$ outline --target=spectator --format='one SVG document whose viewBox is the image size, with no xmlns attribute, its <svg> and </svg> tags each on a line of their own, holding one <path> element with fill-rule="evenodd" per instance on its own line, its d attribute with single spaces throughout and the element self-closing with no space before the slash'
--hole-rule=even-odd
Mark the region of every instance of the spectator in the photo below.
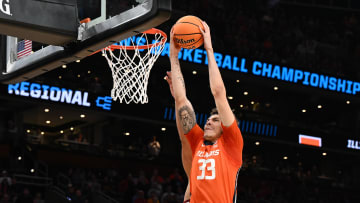
<svg viewBox="0 0 360 203">
<path fill-rule="evenodd" d="M 163 203 L 168 202 L 176 201 L 177 197 L 176 199 L 176 196 L 174 192 L 172 192 L 172 188 L 171 185 L 167 185 L 166 187 L 166 191 L 163 194 L 161 198 L 161 202 Z"/>
<path fill-rule="evenodd" d="M 147 202 L 144 196 L 144 191 L 140 190 L 138 190 L 135 195 L 134 194 L 133 201 L 131 202 L 136 203 L 145 203 Z"/>
<path fill-rule="evenodd" d="M 159 155 L 161 147 L 159 142 L 156 140 L 156 136 L 153 136 L 153 141 L 151 141 L 148 145 L 148 150 L 149 152 L 152 157 L 157 157 Z"/>
<path fill-rule="evenodd" d="M 45 202 L 42 197 L 42 195 L 39 191 L 38 193 L 36 193 L 33 203 L 45 203 Z"/>
<path fill-rule="evenodd" d="M 28 188 L 24 188 L 23 192 L 16 201 L 16 203 L 33 203 L 33 199 Z"/>
<path fill-rule="evenodd" d="M 0 194 L 1 199 L 0 197 L 0 203 L 10 203 L 11 201 L 10 200 L 10 196 L 8 194 L 4 194 L 1 196 Z"/>
<path fill-rule="evenodd" d="M 147 203 L 160 203 L 159 199 L 156 193 L 157 192 L 152 191 L 149 195 L 149 198 L 147 199 Z"/>
<path fill-rule="evenodd" d="M 77 189 L 75 193 L 75 195 L 72 200 L 73 203 L 85 203 L 86 201 L 84 197 L 83 198 L 82 193 L 80 189 Z"/>
<path fill-rule="evenodd" d="M 10 189 L 12 184 L 12 181 L 8 174 L 6 170 L 3 170 L 0 178 L 0 196 L 5 194 L 9 194 Z"/>
</svg>

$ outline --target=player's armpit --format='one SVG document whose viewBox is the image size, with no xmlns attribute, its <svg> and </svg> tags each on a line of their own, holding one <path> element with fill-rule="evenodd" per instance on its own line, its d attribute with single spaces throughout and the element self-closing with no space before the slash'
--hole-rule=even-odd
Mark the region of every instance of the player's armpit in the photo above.
<svg viewBox="0 0 360 203">
<path fill-rule="evenodd" d="M 186 102 L 184 105 L 180 106 L 178 110 L 177 111 L 178 114 L 180 119 L 180 123 L 184 134 L 186 134 L 195 126 L 196 122 L 196 118 L 195 113 L 190 103 L 191 102 Z"/>
</svg>

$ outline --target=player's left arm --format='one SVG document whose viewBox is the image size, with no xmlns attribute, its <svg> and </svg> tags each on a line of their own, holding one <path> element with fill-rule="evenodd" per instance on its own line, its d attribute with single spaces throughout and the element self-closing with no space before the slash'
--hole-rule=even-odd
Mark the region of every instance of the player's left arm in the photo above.
<svg viewBox="0 0 360 203">
<path fill-rule="evenodd" d="M 242 162 L 242 158 L 243 140 L 241 133 L 237 125 L 237 123 L 226 96 L 226 90 L 217 64 L 214 56 L 214 52 L 212 47 L 210 31 L 209 26 L 203 21 L 204 30 L 202 32 L 204 39 L 204 47 L 207 53 L 208 59 L 208 64 L 210 85 L 211 91 L 215 101 L 216 107 L 218 111 L 221 122 L 223 126 L 223 136 L 221 137 L 224 141 L 225 148 L 228 154 L 234 162 L 237 165 L 241 166 Z"/>
<path fill-rule="evenodd" d="M 231 125 L 235 121 L 235 117 L 231 109 L 226 96 L 226 90 L 217 64 L 215 58 L 211 40 L 210 29 L 208 25 L 203 21 L 204 30 L 201 30 L 203 35 L 204 41 L 204 47 L 207 53 L 208 61 L 209 76 L 210 84 L 210 88 L 215 101 L 216 107 L 218 111 L 220 119 L 223 125 L 227 127 Z"/>
</svg>

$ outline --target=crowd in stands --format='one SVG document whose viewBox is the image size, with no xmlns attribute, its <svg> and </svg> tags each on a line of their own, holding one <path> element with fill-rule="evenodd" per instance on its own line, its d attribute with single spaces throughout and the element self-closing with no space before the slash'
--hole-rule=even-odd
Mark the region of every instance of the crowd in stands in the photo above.
<svg viewBox="0 0 360 203">
<path fill-rule="evenodd" d="M 6 170 L 2 170 L 0 180 L 0 203 L 45 203 L 45 201 L 43 195 L 45 190 L 42 188 L 40 188 L 29 185 L 18 184 L 15 178 L 9 174 Z"/>
<path fill-rule="evenodd" d="M 52 168 L 52 177 L 54 181 L 54 185 L 62 189 L 66 194 L 66 198 L 72 202 L 77 203 L 94 203 L 93 194 L 99 192 L 103 193 L 115 200 L 119 202 L 140 203 L 181 203 L 187 184 L 187 178 L 183 171 L 172 166 L 168 166 L 164 170 L 164 166 L 158 167 L 155 165 L 138 167 L 127 165 L 120 168 L 98 168 L 100 169 L 78 167 L 74 168 Z M 280 161 L 271 165 L 268 165 L 269 160 L 264 160 L 262 156 L 251 156 L 244 155 L 244 162 L 239 175 L 238 182 L 237 197 L 239 202 L 277 202 L 281 203 L 290 202 L 356 202 L 360 201 L 359 189 L 355 183 L 351 183 L 350 177 L 346 177 L 346 174 L 333 177 L 328 176 L 321 171 L 316 164 L 309 167 L 301 162 L 294 164 L 285 160 Z M 39 189 L 21 184 L 17 184 L 15 179 L 4 170 L 0 179 L 0 203 L 20 203 L 24 202 L 39 203 L 44 203 L 44 195 L 46 188 Z M 60 181 L 59 174 L 63 176 L 67 177 L 67 181 Z"/>
<path fill-rule="evenodd" d="M 355 183 L 351 185 L 348 181 L 344 180 L 344 176 L 330 177 L 326 175 L 315 165 L 306 168 L 301 162 L 295 165 L 285 161 L 281 161 L 271 167 L 261 160 L 262 156 L 254 157 L 244 156 L 244 162 L 238 180 L 238 198 L 239 202 L 308 202 L 356 202 L 360 200 L 359 191 Z M 159 171 L 155 165 L 150 168 L 138 169 L 126 169 L 121 172 L 113 169 L 103 170 L 70 169 L 67 174 L 70 178 L 72 183 L 69 188 L 69 195 L 74 196 L 74 192 L 83 194 L 83 198 L 91 202 L 91 199 L 86 199 L 91 191 L 100 190 L 106 194 L 121 202 L 144 203 L 181 203 L 187 183 L 187 179 L 184 173 L 180 173 L 178 169 L 169 172 Z"/>
</svg>

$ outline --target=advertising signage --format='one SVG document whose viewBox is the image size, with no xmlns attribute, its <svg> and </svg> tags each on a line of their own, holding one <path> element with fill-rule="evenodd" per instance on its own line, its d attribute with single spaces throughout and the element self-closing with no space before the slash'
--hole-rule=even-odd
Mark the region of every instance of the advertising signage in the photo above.
<svg viewBox="0 0 360 203">
<path fill-rule="evenodd" d="M 106 110 L 111 110 L 112 101 L 111 97 L 107 96 L 98 96 L 92 99 L 89 98 L 89 93 L 85 91 L 74 90 L 60 87 L 28 82 L 20 82 L 22 83 L 9 84 L 7 90 L 8 95 L 14 95 L 36 99 L 49 101 L 85 107 L 95 107 L 100 108 Z"/>
<path fill-rule="evenodd" d="M 360 89 L 360 82 L 344 79 L 337 77 L 326 75 L 284 66 L 277 64 L 273 64 L 263 61 L 249 59 L 231 55 L 214 52 L 215 59 L 220 69 L 224 69 L 244 74 L 248 74 L 252 75 L 280 81 L 318 88 L 323 90 L 327 90 L 352 95 L 359 95 Z M 205 50 L 201 49 L 182 49 L 179 53 L 179 59 L 188 62 L 206 65 L 208 64 L 207 54 Z M 169 56 L 169 43 L 166 44 L 161 56 Z"/>
</svg>

